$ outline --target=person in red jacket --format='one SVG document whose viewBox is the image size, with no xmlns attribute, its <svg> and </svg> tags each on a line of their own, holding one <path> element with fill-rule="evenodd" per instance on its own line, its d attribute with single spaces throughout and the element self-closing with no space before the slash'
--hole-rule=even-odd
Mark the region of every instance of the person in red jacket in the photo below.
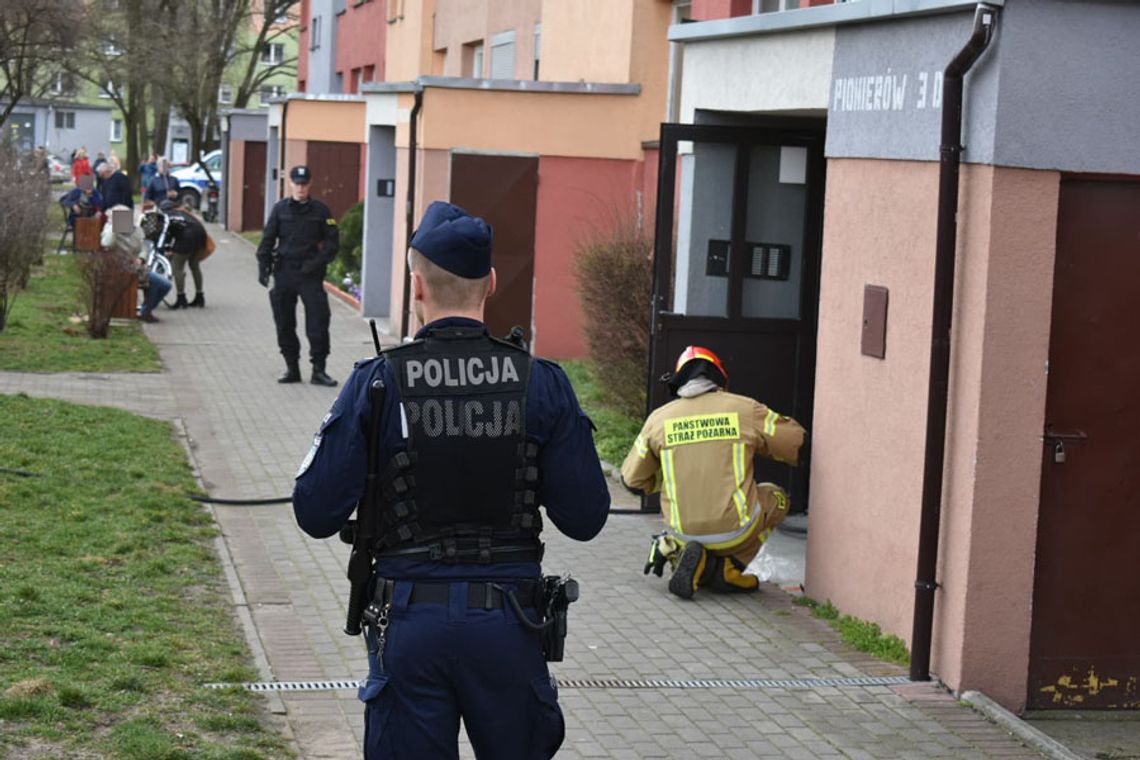
<svg viewBox="0 0 1140 760">
<path fill-rule="evenodd" d="M 82 176 L 90 176 L 94 177 L 94 173 L 87 157 L 86 149 L 81 147 L 76 152 L 71 169 L 73 180 L 76 186 L 79 186 L 79 178 Z"/>
</svg>

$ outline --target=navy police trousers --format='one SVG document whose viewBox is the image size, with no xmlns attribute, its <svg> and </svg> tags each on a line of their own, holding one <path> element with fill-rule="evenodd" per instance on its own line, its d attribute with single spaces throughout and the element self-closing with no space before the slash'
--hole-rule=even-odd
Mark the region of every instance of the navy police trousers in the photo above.
<svg viewBox="0 0 1140 760">
<path fill-rule="evenodd" d="M 382 659 L 377 657 L 377 635 L 374 627 L 367 630 L 370 671 L 358 692 L 365 705 L 364 759 L 414 758 L 418 760 L 457 759 L 460 718 L 477 757 L 498 760 L 546 760 L 554 755 L 564 738 L 564 723 L 555 686 L 542 655 L 540 635 L 523 627 L 508 605 L 495 609 L 468 606 L 468 582 L 451 582 L 448 603 L 409 603 L 413 583 L 396 581 Z M 538 623 L 538 612 L 527 608 L 528 617 Z"/>
</svg>

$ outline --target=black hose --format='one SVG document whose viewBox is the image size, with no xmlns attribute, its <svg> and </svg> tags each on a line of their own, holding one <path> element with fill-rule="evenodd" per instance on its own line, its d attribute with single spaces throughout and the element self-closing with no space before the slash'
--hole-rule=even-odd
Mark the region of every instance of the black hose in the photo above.
<svg viewBox="0 0 1140 760">
<path fill-rule="evenodd" d="M 257 499 L 225 499 L 212 497 L 208 495 L 196 494 L 192 494 L 188 497 L 196 502 L 238 506 L 249 506 L 291 503 L 292 499 L 288 497 Z"/>
<path fill-rule="evenodd" d="M 8 468 L 0 468 L 0 474 L 5 474 L 23 477 L 41 477 L 40 473 L 31 472 L 23 470 Z"/>
</svg>

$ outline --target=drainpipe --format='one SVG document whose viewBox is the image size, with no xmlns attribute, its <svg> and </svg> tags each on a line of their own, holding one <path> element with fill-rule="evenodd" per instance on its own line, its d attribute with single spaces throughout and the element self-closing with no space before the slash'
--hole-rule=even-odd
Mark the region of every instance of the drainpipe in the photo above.
<svg viewBox="0 0 1140 760">
<path fill-rule="evenodd" d="M 282 102 L 282 110 L 281 123 L 279 133 L 279 146 L 278 175 L 279 191 L 278 200 L 286 198 L 285 187 L 286 189 L 285 180 L 288 170 L 285 164 L 287 156 L 286 152 L 287 146 L 286 138 L 287 116 L 289 102 L 287 99 Z"/>
<path fill-rule="evenodd" d="M 977 6 L 972 35 L 962 49 L 949 63 L 944 71 L 936 255 L 924 473 L 911 648 L 910 681 L 930 680 L 929 666 L 931 651 L 942 494 L 950 360 L 959 184 L 961 146 L 963 85 L 964 77 L 991 41 L 996 22 L 996 8 L 982 3 Z"/>
<path fill-rule="evenodd" d="M 410 113 L 409 128 L 409 143 L 408 184 L 406 203 L 406 235 L 403 255 L 406 256 L 414 230 L 415 195 L 417 174 L 417 143 L 418 121 L 423 101 L 423 89 L 421 85 L 416 85 L 414 105 Z M 408 335 L 410 304 L 410 275 L 405 261 L 402 296 L 400 337 Z"/>
</svg>

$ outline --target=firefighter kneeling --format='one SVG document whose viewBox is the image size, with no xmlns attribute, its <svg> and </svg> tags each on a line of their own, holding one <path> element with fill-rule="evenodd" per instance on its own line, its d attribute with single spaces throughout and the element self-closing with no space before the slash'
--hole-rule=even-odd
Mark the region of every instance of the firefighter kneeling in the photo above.
<svg viewBox="0 0 1140 760">
<path fill-rule="evenodd" d="M 688 600 L 699 587 L 721 592 L 752 591 L 758 587 L 758 578 L 743 573 L 772 531 L 787 515 L 787 494 L 778 485 L 754 482 L 754 455 L 796 466 L 806 431 L 799 423 L 750 398 L 725 391 L 729 378 L 717 355 L 705 348 L 690 345 L 681 353 L 668 386 L 676 399 L 658 408 L 649 416 L 621 468 L 622 484 L 637 495 L 660 490 L 665 532 L 654 535 L 645 569 L 661 576 L 667 562 L 672 568 L 669 591 Z"/>
</svg>

